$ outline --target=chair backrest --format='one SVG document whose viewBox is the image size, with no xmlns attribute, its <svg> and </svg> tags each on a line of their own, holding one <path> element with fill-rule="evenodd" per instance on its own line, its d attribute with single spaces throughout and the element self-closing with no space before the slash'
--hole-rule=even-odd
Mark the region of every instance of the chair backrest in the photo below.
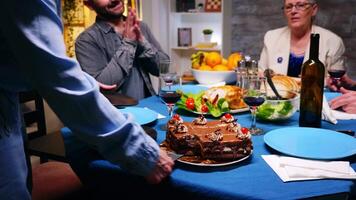
<svg viewBox="0 0 356 200">
<path fill-rule="evenodd" d="M 22 108 L 24 121 L 25 127 L 26 125 L 26 130 L 28 141 L 25 142 L 25 148 L 28 155 L 34 155 L 40 157 L 40 163 L 46 162 L 50 159 L 64 162 L 68 162 L 65 156 L 65 149 L 63 139 L 59 131 L 47 134 L 46 127 L 45 115 L 44 106 L 44 101 L 42 97 L 35 91 L 28 91 L 26 92 L 20 92 L 19 97 L 20 103 L 25 104 L 23 103 L 32 102 L 29 106 Z"/>
<path fill-rule="evenodd" d="M 28 102 L 34 102 L 34 106 L 30 107 L 31 108 L 25 107 L 28 109 L 23 109 L 23 114 L 24 122 L 26 127 L 26 131 L 28 135 L 29 140 L 42 136 L 46 135 L 46 127 L 45 116 L 44 105 L 42 97 L 35 90 L 31 90 L 31 91 L 20 92 L 19 95 L 19 99 L 21 104 L 24 104 Z M 36 125 L 34 129 L 33 125 Z"/>
</svg>

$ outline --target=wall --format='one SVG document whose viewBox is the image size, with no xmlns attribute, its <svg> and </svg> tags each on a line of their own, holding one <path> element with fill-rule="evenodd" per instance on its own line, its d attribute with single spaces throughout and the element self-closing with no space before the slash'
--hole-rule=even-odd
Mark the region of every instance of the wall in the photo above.
<svg viewBox="0 0 356 200">
<path fill-rule="evenodd" d="M 280 27 L 286 24 L 281 8 L 283 4 L 283 0 L 233 0 L 231 25 L 232 27 L 231 34 L 232 40 L 231 51 L 240 51 L 253 56 L 258 59 L 262 46 L 264 33 L 268 30 Z M 349 74 L 356 80 L 356 0 L 319 0 L 319 11 L 315 23 L 332 31 L 340 36 L 344 41 L 346 48 L 346 54 L 349 58 Z"/>
<path fill-rule="evenodd" d="M 142 19 L 150 28 L 152 32 L 155 37 L 159 42 L 161 46 L 164 51 L 168 52 L 169 48 L 167 47 L 169 46 L 168 33 L 168 1 L 166 0 L 142 0 L 142 11 L 143 19 Z"/>
<path fill-rule="evenodd" d="M 168 20 L 169 16 L 168 11 L 168 3 L 170 3 L 166 0 L 142 0 L 142 21 L 143 21 L 150 27 L 151 31 L 154 36 L 159 42 L 163 50 L 168 53 L 169 51 L 168 45 L 169 45 L 168 35 L 169 31 L 168 24 Z M 157 93 L 158 91 L 158 85 L 159 81 L 157 77 L 150 75 L 153 87 L 154 88 Z"/>
</svg>

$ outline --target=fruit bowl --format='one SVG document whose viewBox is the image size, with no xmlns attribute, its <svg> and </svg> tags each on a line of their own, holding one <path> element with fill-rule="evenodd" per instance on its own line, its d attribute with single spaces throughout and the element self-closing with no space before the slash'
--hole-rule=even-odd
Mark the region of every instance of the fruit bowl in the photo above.
<svg viewBox="0 0 356 200">
<path fill-rule="evenodd" d="M 281 121 L 286 120 L 292 117 L 294 114 L 299 108 L 300 96 L 298 93 L 291 91 L 286 91 L 278 90 L 279 94 L 284 98 L 280 100 L 279 100 L 274 96 L 270 96 L 268 95 L 267 99 L 262 105 L 258 107 L 256 114 L 257 119 L 261 120 L 270 121 Z M 267 94 L 273 94 L 273 92 L 269 90 Z"/>
<path fill-rule="evenodd" d="M 202 70 L 192 69 L 192 73 L 195 79 L 196 80 L 201 84 L 214 84 L 222 82 L 228 83 L 232 83 L 236 82 L 236 75 L 235 71 L 206 71 Z"/>
</svg>

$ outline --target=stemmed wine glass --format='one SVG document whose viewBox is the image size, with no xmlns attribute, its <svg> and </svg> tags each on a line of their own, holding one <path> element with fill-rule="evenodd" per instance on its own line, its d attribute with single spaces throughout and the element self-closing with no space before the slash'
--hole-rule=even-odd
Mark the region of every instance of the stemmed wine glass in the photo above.
<svg viewBox="0 0 356 200">
<path fill-rule="evenodd" d="M 252 76 L 253 77 L 250 76 L 245 78 L 243 86 L 243 99 L 245 103 L 249 106 L 251 112 L 252 120 L 251 126 L 250 129 L 250 133 L 253 135 L 260 135 L 264 133 L 263 129 L 259 128 L 256 127 L 256 112 L 259 106 L 264 103 L 264 102 L 266 98 L 266 82 L 264 77 Z"/>
<path fill-rule="evenodd" d="M 178 92 L 176 87 L 171 87 L 179 81 L 177 73 L 173 72 L 168 72 L 170 73 L 161 74 L 160 77 L 160 82 L 159 96 L 161 99 L 166 105 L 168 109 L 169 116 L 172 117 L 173 113 L 173 109 L 175 104 L 180 98 L 182 94 L 179 91 Z"/>
<path fill-rule="evenodd" d="M 332 82 L 332 85 L 335 85 L 339 91 L 340 87 L 340 80 L 342 76 L 346 73 L 346 56 L 336 57 L 327 56 L 326 61 L 327 66 L 326 66 Z"/>
</svg>

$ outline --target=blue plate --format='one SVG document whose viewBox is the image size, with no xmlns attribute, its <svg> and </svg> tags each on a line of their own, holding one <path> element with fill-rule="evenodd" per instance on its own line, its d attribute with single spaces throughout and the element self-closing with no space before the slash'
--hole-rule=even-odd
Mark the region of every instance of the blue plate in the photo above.
<svg viewBox="0 0 356 200">
<path fill-rule="evenodd" d="M 330 130 L 316 128 L 294 127 L 284 128 L 274 130 L 269 132 L 264 136 L 264 140 L 267 145 L 276 150 L 282 153 L 293 156 L 311 159 L 322 159 L 320 160 L 337 159 L 342 158 L 356 154 L 356 139 L 351 136 L 334 131 Z"/>
<path fill-rule="evenodd" d="M 184 93 L 191 93 L 196 94 L 200 92 L 208 89 L 207 87 L 195 85 L 175 85 L 171 86 L 171 88 L 172 91 L 180 90 Z M 165 91 L 168 90 L 168 87 L 166 86 L 161 89 Z"/>
<path fill-rule="evenodd" d="M 141 125 L 147 124 L 156 120 L 158 116 L 157 112 L 154 111 L 146 108 L 138 107 L 127 107 L 123 109 L 118 109 L 123 113 L 128 113 L 132 114 L 133 117 L 136 122 Z"/>
</svg>

